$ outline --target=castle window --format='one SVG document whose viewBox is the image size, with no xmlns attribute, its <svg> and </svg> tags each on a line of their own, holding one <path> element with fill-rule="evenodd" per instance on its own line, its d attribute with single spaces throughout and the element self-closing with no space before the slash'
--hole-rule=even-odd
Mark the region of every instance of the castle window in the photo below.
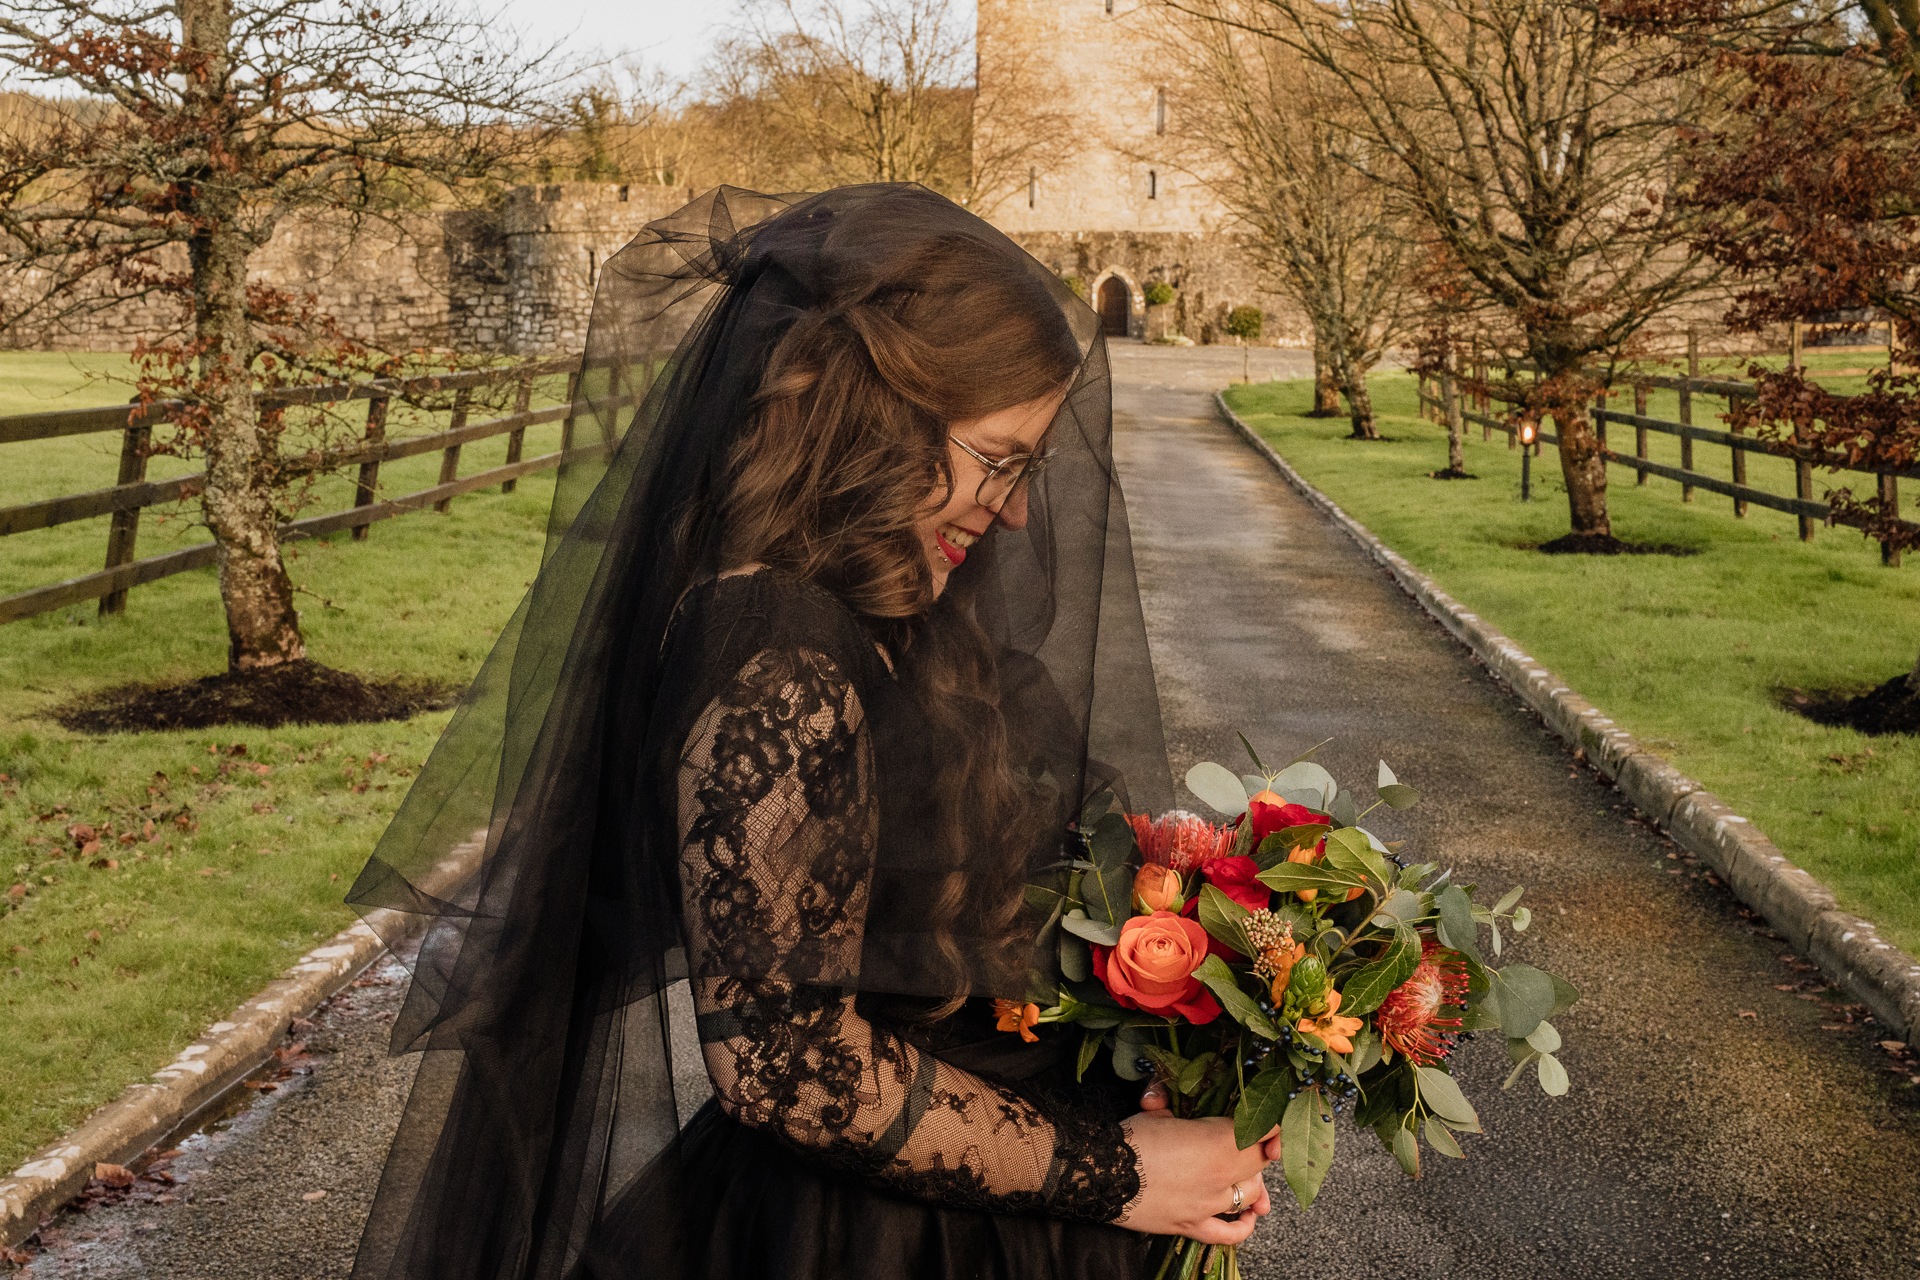
<svg viewBox="0 0 1920 1280">
<path fill-rule="evenodd" d="M 1037 169 L 1029 168 L 1028 197 L 1029 208 L 1035 208 L 1037 199 Z"/>
<path fill-rule="evenodd" d="M 1157 199 L 1157 171 L 1153 170 L 1149 170 L 1149 186 L 1148 199 Z"/>
<path fill-rule="evenodd" d="M 1155 132 L 1159 135 L 1164 135 L 1166 131 L 1167 115 L 1167 97 L 1165 89 L 1161 88 L 1156 91 L 1155 120 Z"/>
<path fill-rule="evenodd" d="M 628 202 L 629 198 L 629 185 L 620 185 L 617 190 L 617 198 L 619 202 Z"/>
<path fill-rule="evenodd" d="M 1105 11 L 1107 15 L 1113 15 L 1115 0 L 1105 0 Z"/>
<path fill-rule="evenodd" d="M 597 270 L 597 251 L 593 248 L 589 247 L 586 251 L 588 263 L 588 283 L 590 290 L 596 286 Z"/>
</svg>

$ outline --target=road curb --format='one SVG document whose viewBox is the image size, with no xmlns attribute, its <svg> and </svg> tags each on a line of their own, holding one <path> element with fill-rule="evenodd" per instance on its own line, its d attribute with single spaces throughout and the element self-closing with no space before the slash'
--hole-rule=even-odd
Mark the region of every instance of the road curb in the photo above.
<svg viewBox="0 0 1920 1280">
<path fill-rule="evenodd" d="M 359 975 L 387 949 L 372 927 L 363 919 L 304 955 L 278 978 L 181 1051 L 172 1062 L 127 1090 L 0 1182 L 0 1245 L 12 1245 L 33 1232 L 43 1218 L 75 1195 L 92 1175 L 95 1163 L 123 1163 L 135 1157 L 260 1066 L 293 1019 L 304 1016 Z"/>
<path fill-rule="evenodd" d="M 1461 605 L 1309 483 L 1215 393 L 1215 403 L 1227 422 L 1296 489 L 1366 550 L 1395 580 L 1568 743 L 1585 751 L 1586 759 L 1675 841 L 1711 866 L 1742 901 L 1761 913 L 1796 953 L 1810 960 L 1895 1035 L 1909 1039 L 1920 1027 L 1920 961 L 1881 938 L 1872 923 L 1838 909 L 1832 892 L 1794 864 L 1747 819 L 1658 756 L 1643 750 L 1633 737 L 1485 621 Z"/>
</svg>

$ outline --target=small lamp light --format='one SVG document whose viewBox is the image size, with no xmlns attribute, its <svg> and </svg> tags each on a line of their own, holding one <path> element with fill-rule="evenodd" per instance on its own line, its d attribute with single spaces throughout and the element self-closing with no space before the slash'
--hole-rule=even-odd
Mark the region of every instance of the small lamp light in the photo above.
<svg viewBox="0 0 1920 1280">
<path fill-rule="evenodd" d="M 1530 502 L 1530 465 L 1535 446 L 1538 424 L 1530 420 L 1522 420 L 1518 432 L 1522 454 L 1522 470 L 1521 499 L 1523 503 Z"/>
</svg>

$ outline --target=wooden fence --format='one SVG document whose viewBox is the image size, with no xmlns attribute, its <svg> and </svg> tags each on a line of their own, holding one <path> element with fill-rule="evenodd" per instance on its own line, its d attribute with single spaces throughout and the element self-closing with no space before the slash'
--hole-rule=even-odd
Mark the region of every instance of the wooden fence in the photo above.
<svg viewBox="0 0 1920 1280">
<path fill-rule="evenodd" d="M 365 539 L 371 524 L 429 507 L 444 514 L 454 497 L 496 484 L 509 493 L 520 476 L 602 454 L 611 442 L 599 440 L 575 447 L 575 395 L 581 358 L 578 354 L 503 368 L 416 379 L 328 385 L 267 392 L 260 399 L 265 407 L 368 401 L 363 438 L 352 447 L 314 461 L 294 460 L 304 470 L 357 468 L 353 507 L 282 524 L 279 535 L 284 542 L 348 530 L 356 541 Z M 153 429 L 181 407 L 177 402 L 134 405 L 0 417 L 0 445 L 112 431 L 122 432 L 118 477 L 113 487 L 0 508 L 0 538 L 110 514 L 103 570 L 0 598 L 0 624 L 95 598 L 101 615 L 122 612 L 131 588 L 216 563 L 216 545 L 210 541 L 138 560 L 134 557 L 142 509 L 195 497 L 205 485 L 204 471 L 155 482 L 145 477 Z M 389 439 L 387 428 L 390 401 L 422 391 L 453 392 L 448 428 L 428 434 Z M 378 496 L 381 463 L 436 452 L 442 454 L 438 484 L 385 500 Z M 463 445 L 504 434 L 508 437 L 506 464 L 462 477 L 458 473 Z M 470 423 L 467 418 L 475 390 L 512 385 L 515 408 L 505 416 Z M 555 421 L 563 423 L 560 449 L 531 459 L 521 457 L 526 428 Z M 529 408 L 535 378 L 567 374 L 565 402 L 538 410 Z M 615 397 L 613 407 L 633 402 L 632 394 Z"/>
<path fill-rule="evenodd" d="M 1744 381 L 1698 377 L 1698 350 L 1690 344 L 1688 377 L 1635 375 L 1625 381 L 1634 396 L 1633 413 L 1608 408 L 1608 395 L 1598 397 L 1589 414 L 1606 462 L 1635 470 L 1638 486 L 1654 475 L 1680 482 L 1683 501 L 1692 502 L 1697 488 L 1731 498 L 1735 516 L 1746 517 L 1750 503 L 1797 516 L 1800 540 L 1810 542 L 1821 523 L 1858 523 L 1813 496 L 1815 468 L 1873 475 L 1887 511 L 1898 512 L 1898 480 L 1920 480 L 1920 467 L 1875 469 L 1854 465 L 1843 457 L 1796 448 L 1791 442 L 1756 439 L 1737 431 L 1694 426 L 1695 395 L 1725 398 L 1730 417 L 1735 400 L 1754 398 L 1755 385 Z M 1484 441 L 1496 430 L 1507 434 L 1509 450 L 1518 446 L 1518 425 L 1492 415 L 1492 399 L 1517 404 L 1518 397 L 1503 396 L 1490 383 L 1483 364 L 1474 370 L 1474 384 L 1483 390 L 1467 395 L 1460 409 L 1464 423 L 1482 426 Z M 1747 459 L 1753 452 L 1783 458 L 1795 464 L 1795 492 L 1791 497 L 1749 486 Z M 1453 378 L 1421 376 L 1418 395 L 1422 414 L 1442 423 L 1457 391 Z M 1696 442 L 1729 449 L 1731 482 L 1695 471 Z M 1677 468 L 1648 459 L 1649 433 L 1679 437 L 1682 463 Z M 1678 392 L 1678 422 L 1647 416 L 1648 391 L 1657 388 Z M 1632 426 L 1636 435 L 1633 455 L 1623 454 L 1608 447 L 1608 425 Z M 1901 563 L 1901 552 L 1892 541 L 1881 540 L 1882 563 L 1895 568 Z M 1559 436 L 1543 428 L 1536 434 L 1535 455 L 1543 444 L 1559 445 Z M 1869 370 L 1809 371 L 1812 376 L 1862 375 Z M 1530 364 L 1512 365 L 1514 373 L 1532 372 Z"/>
</svg>

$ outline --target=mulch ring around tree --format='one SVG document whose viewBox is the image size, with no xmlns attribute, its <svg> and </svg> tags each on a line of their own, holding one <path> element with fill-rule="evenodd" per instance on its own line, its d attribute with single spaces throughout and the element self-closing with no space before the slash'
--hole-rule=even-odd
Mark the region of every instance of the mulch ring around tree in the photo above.
<svg viewBox="0 0 1920 1280">
<path fill-rule="evenodd" d="M 1476 474 L 1450 468 L 1426 473 L 1428 478 L 1444 480 L 1473 480 L 1479 478 L 1477 474 Z"/>
<path fill-rule="evenodd" d="M 1869 735 L 1896 734 L 1920 734 L 1920 695 L 1910 687 L 1908 674 L 1903 673 L 1864 694 L 1851 695 L 1843 691 L 1789 690 L 1781 698 L 1781 706 L 1819 724 L 1850 728 Z"/>
<path fill-rule="evenodd" d="M 291 723 L 345 724 L 407 719 L 418 713 L 450 707 L 459 698 L 459 688 L 418 677 L 373 682 L 305 659 L 262 670 L 231 672 L 174 685 L 129 684 L 82 698 L 53 709 L 52 717 L 66 729 L 89 733 L 194 730 L 226 725 L 272 728 Z"/>
<path fill-rule="evenodd" d="M 1555 555 L 1659 555 L 1682 557 L 1700 554 L 1699 549 L 1672 544 L 1655 544 L 1627 542 L 1609 535 L 1569 533 L 1551 541 L 1540 544 L 1535 549 L 1544 554 Z"/>
</svg>

